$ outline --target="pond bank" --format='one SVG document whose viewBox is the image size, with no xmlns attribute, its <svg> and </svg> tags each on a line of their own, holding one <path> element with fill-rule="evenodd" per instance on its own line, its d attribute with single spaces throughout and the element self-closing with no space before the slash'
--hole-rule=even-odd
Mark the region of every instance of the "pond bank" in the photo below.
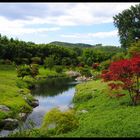
<svg viewBox="0 0 140 140">
<path fill-rule="evenodd" d="M 18 80 L 15 67 L 12 65 L 0 65 L 0 92 L 1 96 L 0 105 L 0 129 L 2 130 L 3 128 L 8 129 L 14 129 L 18 124 L 17 122 L 21 119 L 24 113 L 29 113 L 31 112 L 35 102 L 35 100 L 31 94 L 29 89 L 25 88 L 21 88 L 17 86 L 17 80 Z"/>
</svg>

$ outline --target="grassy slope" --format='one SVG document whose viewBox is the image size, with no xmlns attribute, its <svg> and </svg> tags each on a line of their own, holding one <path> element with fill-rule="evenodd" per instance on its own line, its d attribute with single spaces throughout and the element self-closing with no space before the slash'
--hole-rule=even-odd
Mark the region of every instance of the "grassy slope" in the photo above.
<svg viewBox="0 0 140 140">
<path fill-rule="evenodd" d="M 88 113 L 77 113 L 77 117 L 79 117 L 79 120 L 80 124 L 78 129 L 74 130 L 73 131 L 66 134 L 58 135 L 61 137 L 139 137 L 140 135 L 140 107 L 139 105 L 134 107 L 129 105 L 129 100 L 128 95 L 119 99 L 111 99 L 107 94 L 110 92 L 106 84 L 107 83 L 102 83 L 98 80 L 99 81 L 93 81 L 81 84 L 76 87 L 77 92 L 76 93 L 74 99 L 77 112 L 83 109 L 88 110 Z M 122 91 L 120 92 L 125 92 L 126 94 L 126 91 Z M 86 98 L 86 95 L 88 95 L 88 98 Z"/>
<path fill-rule="evenodd" d="M 14 117 L 20 112 L 22 107 L 26 108 L 23 112 L 31 110 L 31 107 L 27 104 L 23 98 L 23 97 L 19 92 L 20 89 L 17 86 L 16 80 L 17 81 L 16 71 L 14 67 L 15 66 L 9 65 L 0 65 L 0 105 L 4 105 L 8 106 L 11 110 L 10 112 L 6 113 L 5 113 L 1 111 L 0 112 L 0 120 L 6 117 Z M 30 92 L 26 89 L 23 89 L 27 92 Z"/>
</svg>

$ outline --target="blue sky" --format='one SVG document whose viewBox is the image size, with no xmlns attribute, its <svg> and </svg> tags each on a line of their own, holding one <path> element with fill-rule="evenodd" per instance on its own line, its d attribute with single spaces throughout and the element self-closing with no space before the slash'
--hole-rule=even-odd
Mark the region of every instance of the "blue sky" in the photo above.
<svg viewBox="0 0 140 140">
<path fill-rule="evenodd" d="M 132 5 L 139 4 L 137 3 L 97 3 L 72 3 L 67 3 L 0 3 L 0 33 L 9 37 L 18 38 L 19 40 L 30 41 L 37 43 L 48 43 L 54 41 L 59 41 L 75 43 L 99 44 L 100 43 L 104 45 L 114 45 L 118 46 L 120 45 L 119 41 L 118 30 L 113 23 L 113 16 L 119 13 L 128 8 Z"/>
</svg>

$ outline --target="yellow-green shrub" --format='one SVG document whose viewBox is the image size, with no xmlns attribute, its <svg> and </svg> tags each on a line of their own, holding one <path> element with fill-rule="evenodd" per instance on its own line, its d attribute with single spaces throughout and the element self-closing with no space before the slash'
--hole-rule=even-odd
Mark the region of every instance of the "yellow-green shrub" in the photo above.
<svg viewBox="0 0 140 140">
<path fill-rule="evenodd" d="M 43 121 L 41 129 L 44 130 L 45 130 L 54 134 L 56 134 L 65 133 L 74 129 L 78 127 L 78 120 L 75 116 L 75 111 L 71 109 L 67 110 L 69 111 L 61 112 L 58 108 L 54 108 L 48 112 L 45 116 Z"/>
</svg>

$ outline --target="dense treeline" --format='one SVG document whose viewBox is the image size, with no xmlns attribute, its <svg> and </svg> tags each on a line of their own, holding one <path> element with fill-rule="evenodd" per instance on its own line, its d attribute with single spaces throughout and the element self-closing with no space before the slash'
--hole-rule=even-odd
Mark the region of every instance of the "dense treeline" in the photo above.
<svg viewBox="0 0 140 140">
<path fill-rule="evenodd" d="M 78 64 L 82 64 L 91 66 L 93 63 L 105 61 L 105 60 L 109 59 L 115 54 L 123 51 L 121 48 L 113 46 L 100 46 L 92 48 L 84 48 L 74 47 L 72 48 L 68 47 L 64 47 L 56 45 L 50 44 L 36 44 L 32 42 L 29 42 L 21 41 L 17 39 L 10 38 L 10 40 L 8 37 L 0 35 L 0 57 L 1 61 L 3 60 L 15 62 L 18 65 L 23 64 L 27 64 L 36 63 L 41 65 L 45 64 L 46 60 L 52 61 L 53 65 L 70 65 L 77 66 Z"/>
</svg>

